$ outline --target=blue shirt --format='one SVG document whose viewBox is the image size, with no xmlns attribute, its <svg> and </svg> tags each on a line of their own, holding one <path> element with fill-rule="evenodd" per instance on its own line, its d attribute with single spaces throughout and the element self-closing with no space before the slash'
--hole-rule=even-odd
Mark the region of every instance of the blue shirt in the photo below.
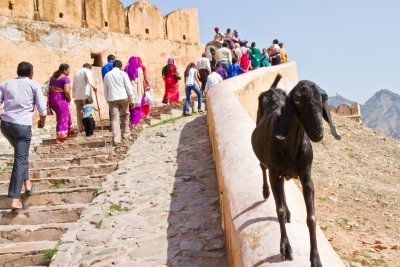
<svg viewBox="0 0 400 267">
<path fill-rule="evenodd" d="M 35 105 L 37 108 L 40 116 L 47 116 L 47 107 L 46 100 L 38 83 L 27 77 L 18 77 L 14 79 L 6 80 L 3 85 L 0 85 L 0 105 L 4 103 L 3 112 L 1 116 L 1 120 L 15 124 L 26 125 L 32 125 L 32 118 Z"/>
<path fill-rule="evenodd" d="M 109 71 L 111 71 L 113 68 L 113 64 L 114 60 L 109 61 L 106 65 L 103 66 L 101 70 L 102 71 L 102 75 L 103 81 L 105 76 Z"/>
<path fill-rule="evenodd" d="M 85 104 L 85 106 L 84 104 L 82 108 L 83 110 L 83 118 L 87 118 L 87 117 L 91 116 L 94 109 L 94 105 L 92 104 Z"/>
<path fill-rule="evenodd" d="M 239 70 L 241 72 L 246 72 L 240 67 L 241 66 L 236 63 L 231 65 L 230 65 L 228 69 L 228 74 L 229 78 L 236 76 L 239 74 Z"/>
</svg>

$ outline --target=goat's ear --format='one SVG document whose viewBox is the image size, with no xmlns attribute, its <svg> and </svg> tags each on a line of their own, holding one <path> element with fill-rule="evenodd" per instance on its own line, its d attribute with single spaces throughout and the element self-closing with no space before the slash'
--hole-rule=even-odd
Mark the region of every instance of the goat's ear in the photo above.
<svg viewBox="0 0 400 267">
<path fill-rule="evenodd" d="M 277 139 L 282 140 L 286 139 L 287 136 L 289 131 L 290 125 L 293 119 L 295 110 L 294 109 L 292 98 L 292 94 L 289 94 L 286 98 L 285 106 L 281 109 L 281 116 L 279 117 L 274 130 L 274 134 Z"/>
<path fill-rule="evenodd" d="M 340 140 L 341 138 L 341 137 L 337 132 L 337 131 L 332 122 L 329 106 L 328 101 L 328 96 L 324 90 L 320 89 L 321 91 L 322 100 L 323 108 L 323 117 L 325 120 L 329 125 L 331 133 L 334 137 L 335 139 Z"/>
</svg>

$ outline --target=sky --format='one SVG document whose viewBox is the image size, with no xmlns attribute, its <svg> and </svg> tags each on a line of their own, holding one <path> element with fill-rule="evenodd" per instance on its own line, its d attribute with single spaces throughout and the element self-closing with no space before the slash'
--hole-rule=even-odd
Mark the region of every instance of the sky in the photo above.
<svg viewBox="0 0 400 267">
<path fill-rule="evenodd" d="M 312 0 L 281 0 L 277 1 L 255 0 L 251 1 L 227 0 L 212 1 L 208 0 L 149 0 L 165 15 L 179 8 L 197 8 L 199 12 L 199 23 L 201 40 L 204 45 L 214 38 L 213 28 L 218 25 L 223 33 L 228 28 L 238 30 L 240 38 L 255 42 L 259 48 L 268 47 L 275 38 L 285 43 L 285 48 L 290 60 L 297 63 L 300 79 L 306 79 L 315 82 L 331 96 L 339 95 L 362 104 L 378 91 L 384 89 L 400 94 L 400 18 L 399 14 L 400 6 L 400 0 L 385 0 L 381 1 L 363 0 L 336 0 L 332 1 Z M 126 6 L 137 1 L 131 0 L 120 0 Z"/>
</svg>

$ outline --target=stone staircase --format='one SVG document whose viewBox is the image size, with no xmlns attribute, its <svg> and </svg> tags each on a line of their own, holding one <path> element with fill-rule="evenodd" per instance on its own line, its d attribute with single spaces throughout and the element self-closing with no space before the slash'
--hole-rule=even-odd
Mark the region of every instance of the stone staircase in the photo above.
<svg viewBox="0 0 400 267">
<path fill-rule="evenodd" d="M 119 146 L 114 148 L 111 144 L 112 135 L 107 124 L 103 127 L 98 126 L 94 137 L 90 138 L 79 136 L 69 139 L 62 145 L 57 145 L 54 138 L 41 139 L 41 143 L 33 146 L 30 158 L 30 179 L 36 187 L 34 195 L 29 198 L 22 193 L 22 200 L 30 205 L 29 209 L 18 214 L 11 213 L 8 209 L 9 201 L 7 194 L 9 179 L 13 163 L 13 159 L 2 154 L 0 158 L 0 188 L 0 266 L 45 266 L 49 264 L 51 255 L 50 251 L 56 246 L 62 235 L 75 226 L 81 214 L 99 192 L 102 184 L 107 179 L 107 175 L 117 169 L 119 160 L 123 159 L 134 141 L 125 141 Z M 135 141 L 142 128 L 170 119 L 182 116 L 182 104 L 153 108 L 150 118 L 143 120 L 140 126 L 130 131 Z"/>
</svg>

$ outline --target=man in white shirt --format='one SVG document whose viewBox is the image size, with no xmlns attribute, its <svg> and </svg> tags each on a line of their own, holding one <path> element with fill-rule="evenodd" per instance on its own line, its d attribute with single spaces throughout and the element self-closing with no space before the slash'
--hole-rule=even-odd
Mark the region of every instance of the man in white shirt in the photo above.
<svg viewBox="0 0 400 267">
<path fill-rule="evenodd" d="M 104 80 L 104 95 L 106 100 L 109 104 L 111 112 L 111 126 L 113 134 L 113 144 L 117 145 L 121 143 L 121 129 L 122 131 L 122 138 L 126 139 L 130 137 L 129 120 L 129 107 L 130 105 L 134 107 L 136 100 L 136 96 L 134 92 L 133 87 L 130 81 L 129 77 L 127 73 L 121 70 L 123 66 L 121 60 L 115 60 L 113 63 L 113 69 L 106 74 Z M 120 123 L 120 116 L 122 121 Z"/>
<path fill-rule="evenodd" d="M 196 67 L 199 72 L 200 79 L 201 83 L 201 92 L 204 93 L 205 88 L 207 80 L 208 77 L 211 72 L 211 66 L 210 61 L 207 57 L 207 55 L 208 54 L 204 53 L 202 54 L 202 58 L 197 61 L 196 66 Z"/>
<path fill-rule="evenodd" d="M 84 131 L 82 120 L 82 108 L 85 103 L 87 98 L 92 96 L 92 90 L 97 93 L 97 89 L 94 82 L 91 70 L 92 66 L 89 63 L 85 63 L 82 69 L 75 74 L 74 77 L 72 89 L 72 93 L 74 100 L 76 108 L 77 119 L 78 129 L 79 133 Z"/>
<path fill-rule="evenodd" d="M 222 79 L 221 75 L 214 71 L 208 77 L 207 82 L 205 88 L 205 93 L 209 93 L 208 92 L 214 85 L 219 83 L 223 81 L 223 77 Z"/>
<path fill-rule="evenodd" d="M 228 45 L 225 41 L 223 44 L 223 47 L 217 50 L 216 53 L 216 60 L 217 64 L 220 63 L 226 71 L 227 73 L 229 67 L 232 63 L 232 56 L 231 51 L 232 50 L 228 49 Z"/>
</svg>

